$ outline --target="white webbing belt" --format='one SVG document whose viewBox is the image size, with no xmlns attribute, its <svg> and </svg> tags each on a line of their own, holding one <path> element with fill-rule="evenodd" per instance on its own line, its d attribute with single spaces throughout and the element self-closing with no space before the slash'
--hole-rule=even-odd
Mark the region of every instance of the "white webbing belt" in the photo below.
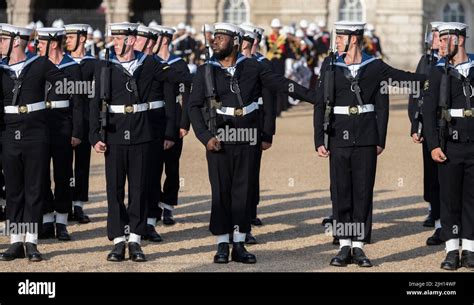
<svg viewBox="0 0 474 305">
<path fill-rule="evenodd" d="M 366 104 L 368 105 L 359 106 L 361 105 L 355 106 L 336 106 L 332 109 L 334 114 L 347 115 L 356 115 L 364 113 L 374 112 L 376 107 L 372 104 Z"/>
<path fill-rule="evenodd" d="M 452 118 L 453 117 L 461 118 L 466 117 L 472 117 L 473 115 L 473 110 L 471 109 L 449 109 L 448 111 Z"/>
<path fill-rule="evenodd" d="M 68 100 L 61 100 L 57 101 L 47 101 L 46 104 L 46 108 L 51 109 L 64 108 L 68 108 L 70 104 L 70 101 Z"/>
<path fill-rule="evenodd" d="M 249 114 L 253 112 L 259 108 L 257 102 L 254 102 L 250 104 L 249 105 L 242 108 L 224 107 L 220 109 L 216 109 L 217 114 L 232 116 L 244 116 Z"/>
<path fill-rule="evenodd" d="M 40 102 L 18 106 L 4 106 L 4 112 L 7 114 L 21 114 L 33 112 L 42 110 L 46 109 L 46 103 L 43 101 Z"/>
</svg>

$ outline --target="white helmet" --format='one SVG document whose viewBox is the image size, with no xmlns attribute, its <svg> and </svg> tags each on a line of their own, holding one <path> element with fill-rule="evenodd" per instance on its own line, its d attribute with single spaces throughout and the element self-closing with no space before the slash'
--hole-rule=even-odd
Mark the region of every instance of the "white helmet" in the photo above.
<svg viewBox="0 0 474 305">
<path fill-rule="evenodd" d="M 303 30 L 299 29 L 296 31 L 295 37 L 296 35 L 296 37 L 301 39 L 305 37 L 305 32 L 304 34 Z"/>
<path fill-rule="evenodd" d="M 53 20 L 52 27 L 58 28 L 62 28 L 64 27 L 64 23 L 62 19 L 58 19 L 54 21 Z"/>
<path fill-rule="evenodd" d="M 295 29 L 293 27 L 289 26 L 285 26 L 283 29 L 283 33 L 286 35 L 295 35 Z"/>
<path fill-rule="evenodd" d="M 93 33 L 93 38 L 96 39 L 102 39 L 102 34 L 100 30 L 98 29 L 96 29 Z"/>
<path fill-rule="evenodd" d="M 271 25 L 272 28 L 280 28 L 282 27 L 281 23 L 279 19 L 276 18 L 272 20 Z"/>
<path fill-rule="evenodd" d="M 301 26 L 299 27 L 305 29 L 308 28 L 309 25 L 307 20 L 303 19 L 304 20 L 301 20 L 299 25 Z"/>
<path fill-rule="evenodd" d="M 36 27 L 36 26 L 35 22 L 30 22 L 26 27 L 26 28 L 31 29 L 35 29 Z"/>
<path fill-rule="evenodd" d="M 152 20 L 148 25 L 148 27 L 153 27 L 158 25 L 158 23 L 154 20 Z"/>
</svg>

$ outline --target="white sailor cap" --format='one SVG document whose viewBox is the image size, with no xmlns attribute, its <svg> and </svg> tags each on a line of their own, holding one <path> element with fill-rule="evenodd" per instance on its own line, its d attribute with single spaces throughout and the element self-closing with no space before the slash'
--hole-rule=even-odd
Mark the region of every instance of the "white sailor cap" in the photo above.
<svg viewBox="0 0 474 305">
<path fill-rule="evenodd" d="M 336 34 L 341 35 L 363 35 L 364 33 L 364 29 L 366 24 L 365 22 L 349 21 L 339 21 L 334 24 L 336 32 Z"/>
<path fill-rule="evenodd" d="M 177 25 L 177 30 L 186 30 L 186 24 L 182 22 Z"/>
<path fill-rule="evenodd" d="M 447 34 L 459 36 L 460 35 L 466 37 L 467 37 L 467 30 L 469 27 L 467 24 L 455 22 L 446 22 L 438 26 L 438 29 L 440 33 L 440 36 L 449 35 Z"/>
<path fill-rule="evenodd" d="M 120 23 L 111 23 L 109 26 L 111 34 L 112 35 L 136 35 L 137 33 L 138 23 L 122 22 Z"/>
<path fill-rule="evenodd" d="M 63 28 L 47 27 L 43 27 L 45 28 L 37 29 L 38 40 L 62 40 L 63 37 L 66 33 L 65 29 Z"/>
<path fill-rule="evenodd" d="M 248 32 L 254 32 L 257 36 L 258 40 L 261 40 L 262 36 L 263 38 L 264 29 L 253 25 L 254 24 L 248 23 L 244 23 L 239 26 L 245 31 Z"/>
<path fill-rule="evenodd" d="M 442 24 L 444 23 L 442 22 L 437 21 L 429 23 L 431 24 L 431 27 L 432 31 L 439 31 L 438 27 Z"/>
<path fill-rule="evenodd" d="M 64 26 L 67 35 L 68 34 L 87 34 L 87 33 L 89 26 L 88 24 L 68 24 Z"/>
<path fill-rule="evenodd" d="M 2 37 L 3 36 L 7 36 L 14 37 L 19 36 L 21 39 L 28 40 L 33 30 L 25 27 L 20 27 L 14 26 L 10 24 L 2 24 L 0 29 Z"/>
<path fill-rule="evenodd" d="M 258 39 L 258 35 L 255 32 L 246 30 L 241 26 L 242 30 L 244 31 L 243 38 L 243 39 L 252 43 L 256 40 Z"/>
<path fill-rule="evenodd" d="M 156 40 L 157 38 L 158 31 L 155 29 L 151 27 L 148 27 L 144 25 L 140 24 L 137 29 L 137 35 L 140 36 L 151 39 Z"/>
<path fill-rule="evenodd" d="M 174 28 L 160 25 L 156 25 L 158 26 L 153 26 L 152 29 L 154 29 L 157 33 L 158 36 L 163 36 L 167 37 L 172 38 L 176 31 Z"/>
<path fill-rule="evenodd" d="M 244 30 L 237 26 L 231 23 L 215 23 L 214 26 L 214 35 L 217 34 L 224 34 L 232 36 L 238 36 L 243 37 L 244 33 Z"/>
</svg>

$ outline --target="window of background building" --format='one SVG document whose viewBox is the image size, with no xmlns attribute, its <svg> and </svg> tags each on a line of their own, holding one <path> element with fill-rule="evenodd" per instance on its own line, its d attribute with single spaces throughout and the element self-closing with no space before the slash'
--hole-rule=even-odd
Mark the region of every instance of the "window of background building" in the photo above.
<svg viewBox="0 0 474 305">
<path fill-rule="evenodd" d="M 463 5 L 458 2 L 453 2 L 451 3 L 447 3 L 444 8 L 443 11 L 443 21 L 448 22 L 458 22 L 465 23 L 465 11 Z"/>
<path fill-rule="evenodd" d="M 339 20 L 358 21 L 363 21 L 363 8 L 360 0 L 344 0 L 340 2 L 339 15 Z"/>
<path fill-rule="evenodd" d="M 249 21 L 249 17 L 248 6 L 247 2 L 244 0 L 226 0 L 223 7 L 224 9 L 223 21 L 232 23 L 236 24 L 240 24 Z"/>
</svg>

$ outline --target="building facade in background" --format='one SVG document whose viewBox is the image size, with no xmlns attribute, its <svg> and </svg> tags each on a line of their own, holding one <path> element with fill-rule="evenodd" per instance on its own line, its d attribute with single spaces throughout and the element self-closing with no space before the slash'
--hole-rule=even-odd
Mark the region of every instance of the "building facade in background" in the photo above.
<svg viewBox="0 0 474 305">
<path fill-rule="evenodd" d="M 166 25 L 174 26 L 183 21 L 199 30 L 203 23 L 222 21 L 237 23 L 252 22 L 269 30 L 269 24 L 273 18 L 279 18 L 284 24 L 297 23 L 302 19 L 312 22 L 325 21 L 329 26 L 338 19 L 361 20 L 374 24 L 376 29 L 376 33 L 381 39 L 387 60 L 395 66 L 414 69 L 422 51 L 425 27 L 428 22 L 435 20 L 466 22 L 473 28 L 474 0 L 304 0 L 145 0 L 83 0 L 75 2 L 64 0 L 0 0 L 0 21 L 23 25 L 40 20 L 46 25 L 50 25 L 54 19 L 61 18 L 67 23 L 78 22 L 90 23 L 94 28 L 104 29 L 107 22 L 117 22 L 129 20 L 136 22 L 140 21 L 146 24 L 153 20 Z M 474 39 L 469 40 L 468 50 L 474 51 Z"/>
</svg>

